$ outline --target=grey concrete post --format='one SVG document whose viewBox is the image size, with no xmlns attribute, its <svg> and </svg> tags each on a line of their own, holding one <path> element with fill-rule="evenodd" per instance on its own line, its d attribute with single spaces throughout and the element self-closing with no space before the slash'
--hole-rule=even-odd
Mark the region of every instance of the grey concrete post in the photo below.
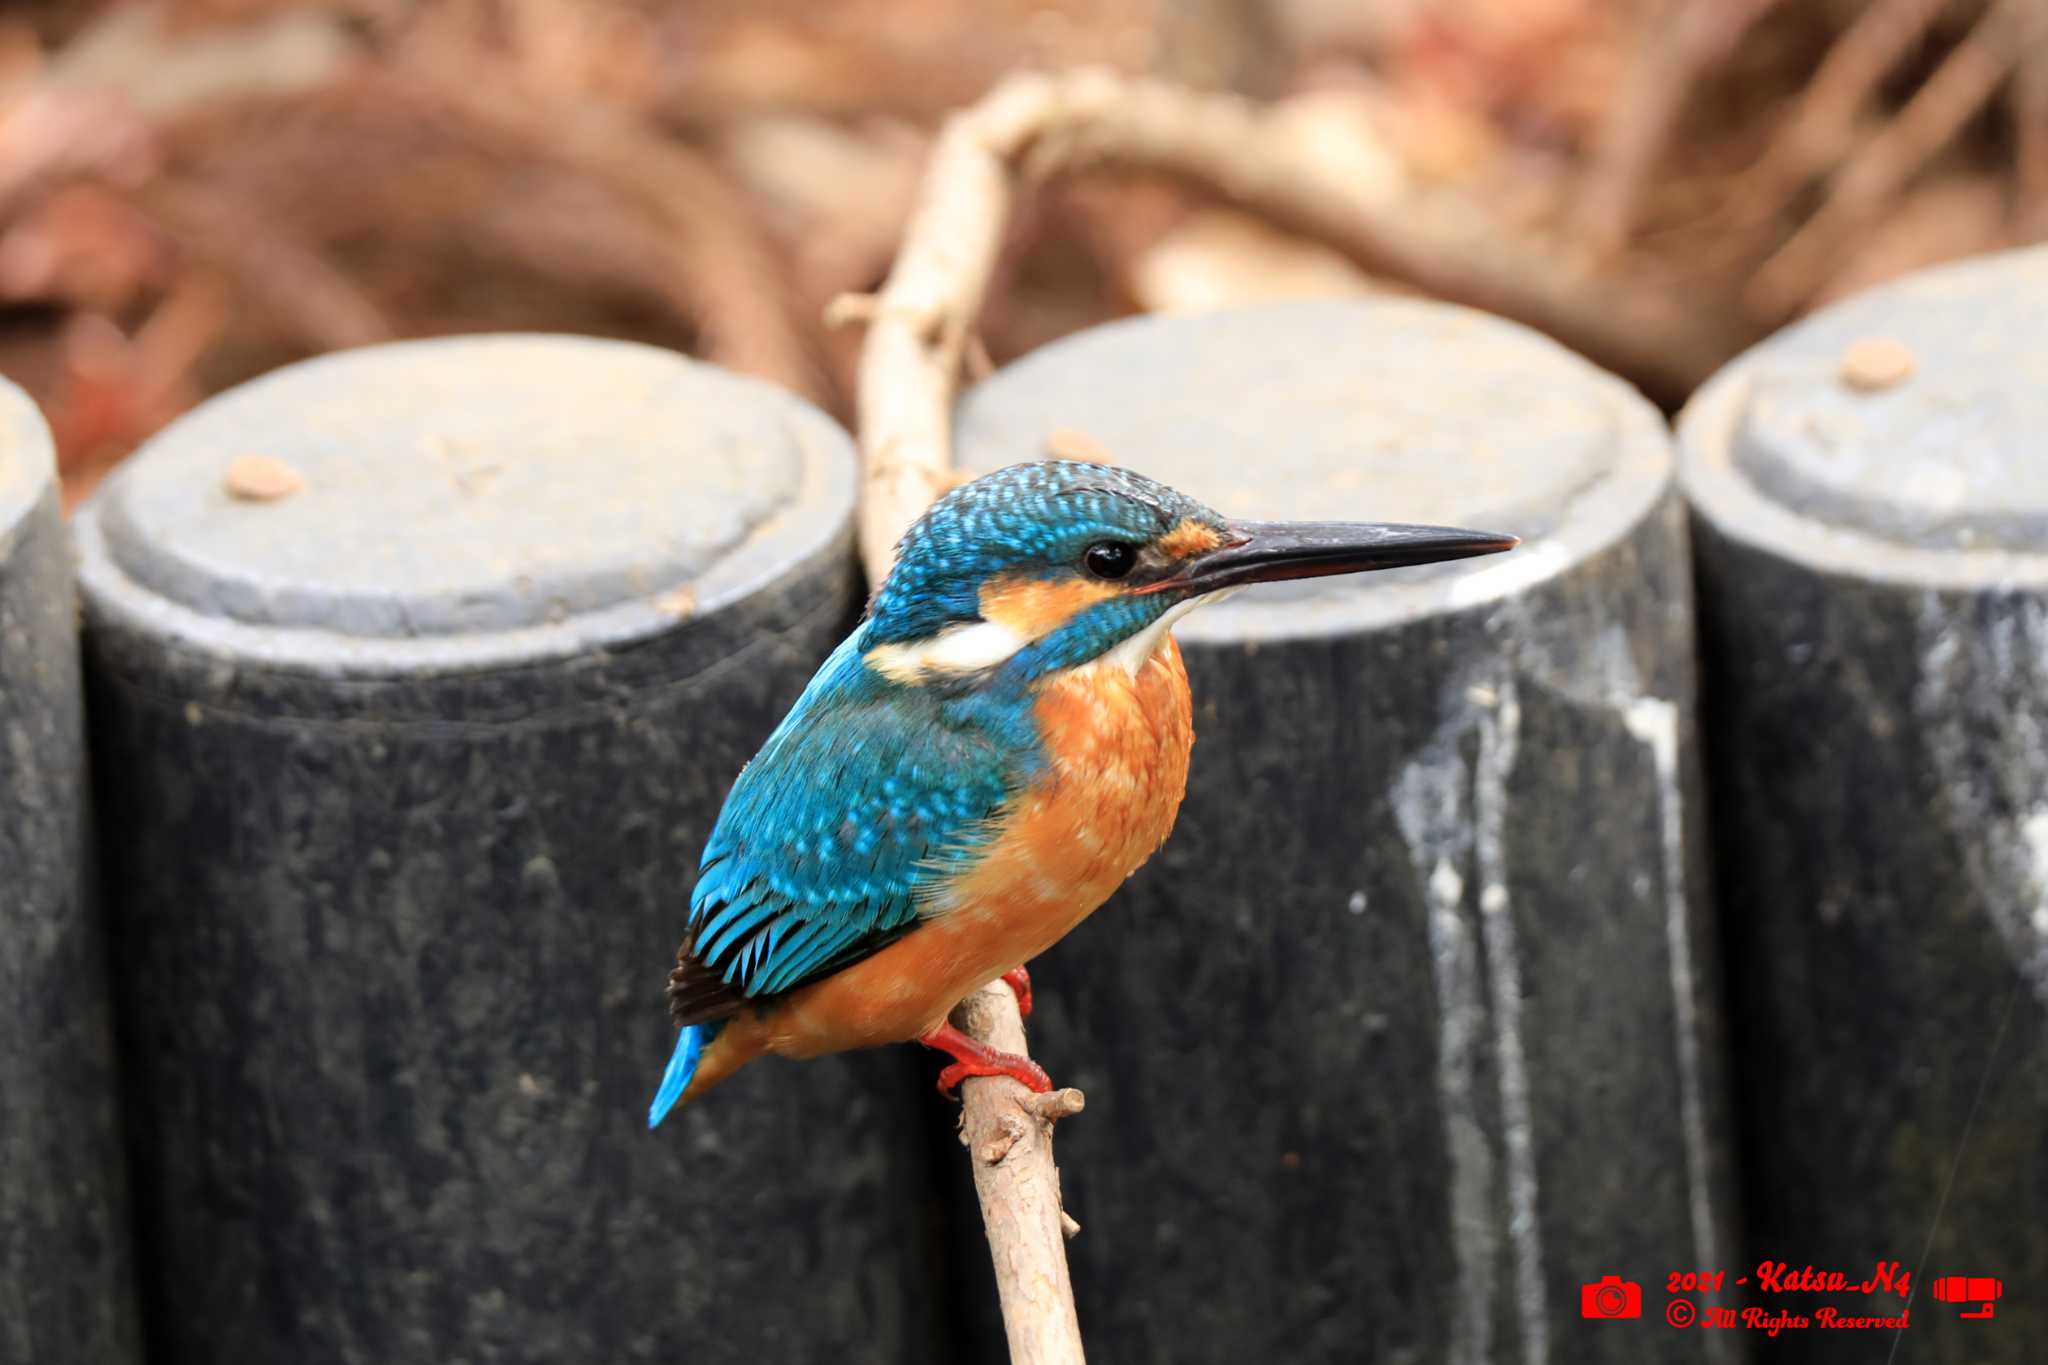
<svg viewBox="0 0 2048 1365">
<path fill-rule="evenodd" d="M 1990 1362 L 2038 1361 L 2048 1334 L 2048 973 L 2048 437 L 2048 249 L 1934 270 L 1831 307 L 1742 356 L 1697 395 L 1681 419 L 1682 479 L 1695 511 L 1715 818 L 1738 1030 L 1752 1257 L 1848 1268 L 1889 1257 L 1921 1276 L 1904 1360 Z M 1991 1322 L 1965 1322 L 1928 1292 L 1935 1276 L 1999 1277 L 2009 1290 Z M 1817 1335 L 1802 1360 L 1868 1360 L 1870 1346 Z"/>
<path fill-rule="evenodd" d="M 1730 1199 L 1712 928 L 1699 854 L 1690 597 L 1684 533 L 1663 423 L 1627 386 L 1519 327 L 1450 307 L 1391 301 L 1300 304 L 1103 326 L 1027 357 L 965 396 L 958 445 L 973 469 L 1092 447 L 1243 517 L 1438 521 L 1522 534 L 1516 553 L 1437 569 L 1249 590 L 1181 625 L 1198 733 L 1187 801 L 1170 843 L 1107 908 L 1039 962 L 1034 1052 L 1057 1080 L 1085 1088 L 1090 1108 L 1059 1134 L 1066 1199 L 1085 1231 L 1071 1246 L 1084 1326 L 1104 1359 L 1139 1361 L 1677 1362 L 1715 1359 L 1726 1335 L 1582 1319 L 1580 1285 L 1612 1273 L 1641 1284 L 1646 1318 L 1662 1315 L 1666 1273 L 1725 1265 Z"/>
<path fill-rule="evenodd" d="M 591 339 L 511 336 L 397 344 L 308 361 L 214 399 L 152 439 L 77 517 L 92 703 L 129 1043 L 150 1332 L 156 1362 L 499 1362 L 928 1359 L 934 1334 L 924 1133 L 929 1079 L 900 1051 L 754 1071 L 650 1135 L 644 1113 L 674 1038 L 663 994 L 700 850 L 731 781 L 847 627 L 862 597 L 849 542 L 855 465 L 844 433 L 791 396 L 648 347 Z"/>
<path fill-rule="evenodd" d="M 73 583 L 49 433 L 35 407 L 19 389 L 0 380 L 0 1361 L 132 1362 L 139 1359 L 106 947 L 95 897 Z"/>
</svg>

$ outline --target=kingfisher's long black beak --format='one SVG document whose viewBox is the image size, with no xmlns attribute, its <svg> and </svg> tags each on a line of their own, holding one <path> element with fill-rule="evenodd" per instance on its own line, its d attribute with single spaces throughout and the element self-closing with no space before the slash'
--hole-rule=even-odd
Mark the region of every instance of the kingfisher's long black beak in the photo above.
<svg viewBox="0 0 2048 1365">
<path fill-rule="evenodd" d="M 1426 525 L 1392 524 L 1286 522 L 1232 522 L 1230 539 L 1218 548 L 1191 559 L 1182 570 L 1160 581 L 1151 590 L 1175 589 L 1201 594 L 1254 583 L 1355 573 L 1486 555 L 1513 549 L 1520 539 L 1511 535 Z"/>
</svg>

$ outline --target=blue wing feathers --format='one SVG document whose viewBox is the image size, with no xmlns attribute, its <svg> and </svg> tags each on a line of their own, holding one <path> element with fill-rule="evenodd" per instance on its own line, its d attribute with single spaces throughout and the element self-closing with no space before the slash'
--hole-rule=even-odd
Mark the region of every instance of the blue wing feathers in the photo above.
<svg viewBox="0 0 2048 1365">
<path fill-rule="evenodd" d="M 772 993 L 785 989 L 806 974 L 835 949 L 862 936 L 857 926 L 836 916 L 820 914 L 803 922 L 773 953 L 768 967 L 752 985 L 751 993 Z"/>
<path fill-rule="evenodd" d="M 745 935 L 786 908 L 786 901 L 765 894 L 754 900 L 741 899 L 715 910 L 705 921 L 700 931 L 700 953 L 707 959 L 716 959 Z"/>
<path fill-rule="evenodd" d="M 870 671 L 860 657 L 857 633 L 838 649 L 736 783 L 705 851 L 689 914 L 691 954 L 748 998 L 780 993 L 865 955 L 913 927 L 932 885 L 971 861 L 989 834 L 991 819 L 1036 766 L 1036 731 L 1024 693 L 1007 709 L 981 702 L 966 711 L 925 689 L 896 687 Z"/>
</svg>

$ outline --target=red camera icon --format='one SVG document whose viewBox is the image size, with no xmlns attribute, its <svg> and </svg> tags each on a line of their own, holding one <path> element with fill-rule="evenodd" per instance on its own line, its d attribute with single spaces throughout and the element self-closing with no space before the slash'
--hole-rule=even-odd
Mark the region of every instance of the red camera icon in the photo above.
<svg viewBox="0 0 2048 1365">
<path fill-rule="evenodd" d="M 2001 1279 L 1989 1277 L 1943 1276 L 1933 1281 L 1932 1292 L 1937 1301 L 1959 1305 L 1981 1303 L 1982 1307 L 1974 1311 L 1962 1311 L 1959 1316 L 1965 1319 L 1987 1319 L 1993 1317 L 1995 1301 L 2002 1297 L 2003 1287 Z"/>
<path fill-rule="evenodd" d="M 1641 1287 L 1638 1283 L 1624 1280 L 1616 1275 L 1607 1275 L 1596 1281 L 1581 1286 L 1581 1316 L 1589 1319 L 1633 1319 L 1641 1316 Z"/>
</svg>

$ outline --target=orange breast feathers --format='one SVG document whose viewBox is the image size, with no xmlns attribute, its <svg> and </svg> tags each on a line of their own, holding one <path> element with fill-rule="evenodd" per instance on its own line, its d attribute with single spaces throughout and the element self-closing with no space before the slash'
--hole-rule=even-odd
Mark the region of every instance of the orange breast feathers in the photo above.
<svg viewBox="0 0 2048 1365">
<path fill-rule="evenodd" d="M 1048 764 L 1045 773 L 1017 801 L 998 836 L 968 873 L 944 888 L 933 902 L 944 916 L 985 917 L 1002 925 L 1006 956 L 997 970 L 1016 965 L 1043 951 L 1098 906 L 1161 845 L 1170 832 L 1184 794 L 1193 735 L 1191 700 L 1184 665 L 1176 642 L 1168 634 L 1134 674 L 1117 660 L 1106 659 L 1057 675 L 1042 684 L 1034 707 Z"/>
</svg>

